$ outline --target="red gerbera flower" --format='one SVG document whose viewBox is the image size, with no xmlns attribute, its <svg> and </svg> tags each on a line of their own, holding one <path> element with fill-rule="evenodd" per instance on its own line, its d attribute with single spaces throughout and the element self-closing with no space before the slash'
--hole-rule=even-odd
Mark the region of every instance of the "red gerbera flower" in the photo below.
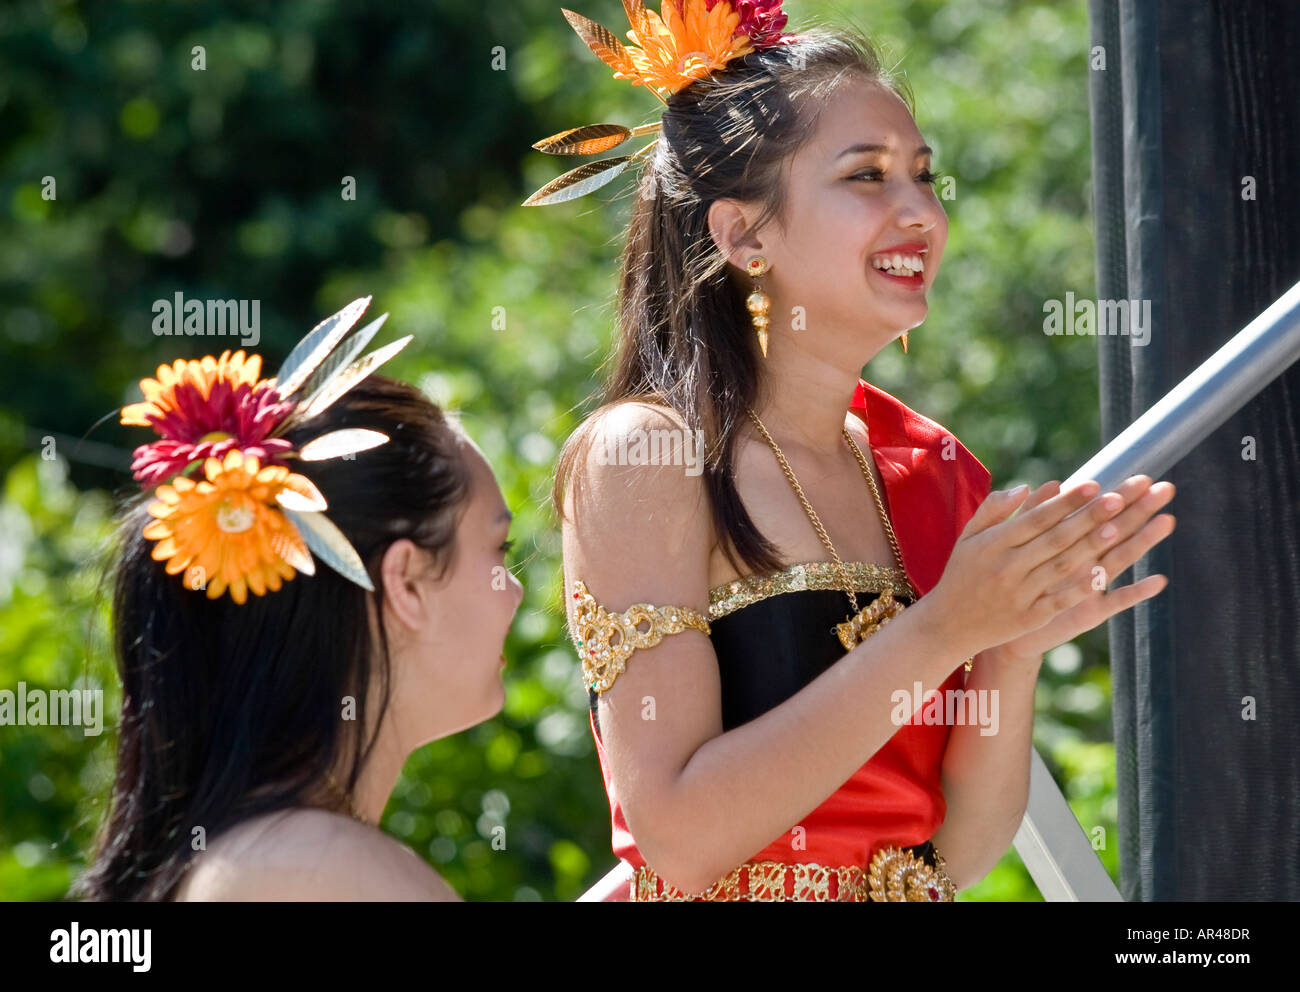
<svg viewBox="0 0 1300 992">
<path fill-rule="evenodd" d="M 735 34 L 748 36 L 751 44 L 755 49 L 786 42 L 780 34 L 787 22 L 787 14 L 781 10 L 782 0 L 731 0 L 731 7 L 741 16 Z M 720 0 L 709 0 L 708 6 L 710 10 Z"/>
<path fill-rule="evenodd" d="M 192 463 L 209 458 L 222 459 L 230 450 L 238 450 L 267 466 L 292 449 L 289 440 L 267 437 L 293 409 L 294 403 L 281 401 L 272 380 L 259 380 L 260 356 L 245 357 L 243 350 L 232 355 L 228 350 L 218 359 L 208 356 L 199 361 L 181 361 L 158 367 L 158 378 L 140 381 L 145 400 L 123 408 L 120 423 L 152 427 L 162 439 L 136 448 L 132 465 L 134 476 L 147 489 L 185 470 Z"/>
</svg>

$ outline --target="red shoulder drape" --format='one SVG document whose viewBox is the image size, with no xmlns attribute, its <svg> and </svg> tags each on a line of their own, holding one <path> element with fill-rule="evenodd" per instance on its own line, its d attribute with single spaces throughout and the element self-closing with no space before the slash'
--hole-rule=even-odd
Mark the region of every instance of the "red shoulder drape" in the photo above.
<svg viewBox="0 0 1300 992">
<path fill-rule="evenodd" d="M 865 416 L 872 452 L 885 487 L 888 510 L 908 575 L 919 594 L 924 595 L 938 583 L 951 551 L 966 524 L 990 492 L 991 473 L 944 427 L 908 407 L 890 394 L 860 379 L 849 409 L 861 418 Z"/>
</svg>

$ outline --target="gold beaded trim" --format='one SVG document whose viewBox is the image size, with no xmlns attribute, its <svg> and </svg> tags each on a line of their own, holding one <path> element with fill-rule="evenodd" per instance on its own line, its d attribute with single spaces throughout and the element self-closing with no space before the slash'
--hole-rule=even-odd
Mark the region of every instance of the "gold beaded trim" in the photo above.
<svg viewBox="0 0 1300 992">
<path fill-rule="evenodd" d="M 620 614 L 611 614 L 598 604 L 581 580 L 574 580 L 572 597 L 578 601 L 573 628 L 574 641 L 582 663 L 584 685 L 601 693 L 607 690 L 625 669 L 627 660 L 635 650 L 653 647 L 666 635 L 696 629 L 707 635 L 711 633 L 708 620 L 696 610 L 686 607 L 656 607 L 650 604 L 634 604 Z M 648 624 L 648 629 L 641 631 L 640 624 Z"/>
<path fill-rule="evenodd" d="M 809 562 L 790 566 L 779 572 L 761 576 L 746 576 L 713 588 L 710 592 L 709 620 L 716 620 L 751 604 L 773 596 L 796 591 L 833 589 L 842 590 L 843 580 L 839 567 L 833 562 Z M 895 595 L 906 596 L 914 600 L 917 596 L 905 572 L 901 569 L 863 562 L 849 562 L 844 565 L 855 591 L 883 592 L 889 588 Z"/>
<path fill-rule="evenodd" d="M 630 894 L 633 901 L 732 901 L 947 902 L 955 901 L 956 887 L 947 873 L 944 859 L 934 851 L 936 867 L 932 867 L 910 851 L 888 845 L 876 851 L 867 870 L 857 865 L 828 866 L 812 863 L 789 863 L 773 861 L 745 862 L 700 894 L 685 893 L 665 882 L 648 866 L 637 867 L 631 883 Z M 785 882 L 793 877 L 792 895 L 785 894 Z M 835 895 L 831 894 L 831 878 L 836 880 Z"/>
</svg>

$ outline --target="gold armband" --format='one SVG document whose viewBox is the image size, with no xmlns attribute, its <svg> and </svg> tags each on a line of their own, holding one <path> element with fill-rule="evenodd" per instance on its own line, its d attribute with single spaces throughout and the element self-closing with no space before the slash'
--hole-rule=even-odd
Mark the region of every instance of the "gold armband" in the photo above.
<svg viewBox="0 0 1300 992">
<path fill-rule="evenodd" d="M 625 669 L 627 660 L 636 649 L 654 647 L 667 635 L 694 629 L 710 635 L 710 627 L 706 618 L 696 610 L 684 607 L 656 607 L 649 604 L 634 604 L 620 614 L 610 614 L 596 602 L 581 580 L 575 580 L 573 596 L 578 602 L 575 613 L 574 638 L 582 663 L 584 685 L 601 693 L 608 689 Z M 648 624 L 648 630 L 639 629 L 642 624 Z"/>
</svg>

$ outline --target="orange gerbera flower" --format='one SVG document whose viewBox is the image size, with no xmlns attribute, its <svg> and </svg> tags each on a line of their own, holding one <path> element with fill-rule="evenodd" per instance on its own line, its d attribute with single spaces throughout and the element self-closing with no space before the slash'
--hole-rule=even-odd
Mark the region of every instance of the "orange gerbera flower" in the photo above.
<svg viewBox="0 0 1300 992">
<path fill-rule="evenodd" d="M 753 51 L 748 36 L 735 34 L 742 17 L 726 0 L 696 0 L 663 0 L 660 14 L 638 6 L 638 21 L 626 35 L 634 43 L 626 49 L 636 72 L 616 71 L 615 78 L 630 79 L 634 85 L 645 85 L 674 94 L 694 81 L 724 67 L 729 61 Z"/>
<path fill-rule="evenodd" d="M 315 572 L 311 555 L 297 530 L 276 503 L 286 490 L 299 498 L 298 505 L 312 504 L 324 509 L 324 501 L 312 482 L 282 466 L 261 466 L 256 458 L 231 449 L 222 460 L 208 457 L 204 464 L 205 481 L 197 481 L 182 475 L 156 489 L 157 500 L 147 510 L 155 519 L 144 528 L 143 536 L 156 542 L 150 557 L 166 562 L 166 573 L 177 574 L 190 568 L 185 583 L 192 588 L 206 588 L 207 597 L 214 600 L 228 590 L 235 603 L 244 604 L 248 590 L 259 596 L 280 589 L 282 579 L 292 579 L 296 571 Z"/>
</svg>

